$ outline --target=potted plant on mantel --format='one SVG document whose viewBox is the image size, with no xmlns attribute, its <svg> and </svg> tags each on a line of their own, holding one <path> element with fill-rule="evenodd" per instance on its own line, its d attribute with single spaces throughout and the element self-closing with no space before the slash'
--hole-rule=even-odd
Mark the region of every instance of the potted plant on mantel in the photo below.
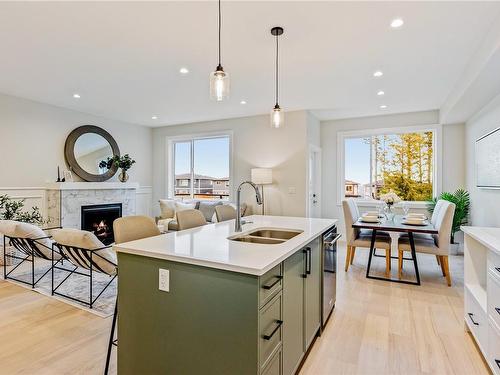
<svg viewBox="0 0 500 375">
<path fill-rule="evenodd" d="M 429 203 L 429 211 L 433 213 L 437 201 L 441 199 L 451 202 L 455 204 L 455 211 L 453 219 L 451 236 L 450 241 L 454 248 L 458 248 L 458 243 L 455 242 L 455 234 L 460 231 L 460 227 L 468 223 L 468 218 L 470 210 L 470 196 L 468 191 L 464 189 L 457 189 L 454 193 L 446 192 L 441 193 L 438 197 L 432 199 Z"/>
<path fill-rule="evenodd" d="M 123 183 L 127 182 L 129 178 L 127 171 L 137 162 L 131 158 L 128 153 L 120 157 L 116 155 L 112 157 L 108 157 L 107 160 L 102 160 L 99 164 L 99 168 L 105 168 L 110 169 L 113 165 L 121 169 L 121 170 L 118 176 L 119 181 Z"/>
</svg>

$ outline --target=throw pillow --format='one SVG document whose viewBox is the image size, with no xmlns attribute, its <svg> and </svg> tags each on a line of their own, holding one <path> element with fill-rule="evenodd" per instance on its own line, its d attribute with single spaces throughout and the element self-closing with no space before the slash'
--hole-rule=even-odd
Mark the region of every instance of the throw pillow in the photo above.
<svg viewBox="0 0 500 375">
<path fill-rule="evenodd" d="M 159 201 L 161 214 L 160 212 L 160 214 L 162 219 L 174 218 L 175 214 L 176 207 L 175 204 L 175 200 L 171 199 L 160 199 Z"/>
<path fill-rule="evenodd" d="M 199 210 L 204 216 L 207 221 L 208 222 L 212 221 L 215 211 L 215 207 L 219 205 L 222 205 L 222 202 L 218 201 L 200 201 L 199 206 Z"/>
<path fill-rule="evenodd" d="M 175 212 L 182 211 L 190 209 L 195 209 L 196 207 L 196 203 L 189 203 L 177 202 L 176 200 L 175 205 Z"/>
</svg>

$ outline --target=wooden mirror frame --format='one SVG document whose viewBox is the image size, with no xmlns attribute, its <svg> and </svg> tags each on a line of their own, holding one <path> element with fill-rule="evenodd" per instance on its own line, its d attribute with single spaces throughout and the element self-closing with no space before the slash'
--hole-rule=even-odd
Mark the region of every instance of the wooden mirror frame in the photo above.
<svg viewBox="0 0 500 375">
<path fill-rule="evenodd" d="M 108 180 L 116 174 L 118 168 L 114 164 L 106 173 L 99 175 L 90 173 L 84 170 L 77 162 L 74 151 L 75 144 L 78 138 L 84 134 L 93 133 L 102 136 L 111 146 L 113 155 L 120 156 L 120 151 L 117 143 L 110 133 L 100 127 L 91 125 L 84 125 L 73 130 L 68 136 L 65 143 L 65 148 L 64 152 L 66 161 L 72 171 L 84 180 L 91 182 L 103 182 Z"/>
</svg>

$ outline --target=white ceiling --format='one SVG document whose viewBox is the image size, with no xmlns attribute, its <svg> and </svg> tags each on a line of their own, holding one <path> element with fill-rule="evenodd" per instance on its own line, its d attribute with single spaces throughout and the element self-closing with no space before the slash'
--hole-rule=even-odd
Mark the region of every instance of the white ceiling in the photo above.
<svg viewBox="0 0 500 375">
<path fill-rule="evenodd" d="M 216 66 L 217 2 L 200 2 L 129 2 L 84 3 L 0 2 L 0 92 L 133 123 L 156 126 L 269 113 L 273 105 L 273 77 L 274 41 L 268 30 L 273 26 L 282 25 L 285 29 L 281 45 L 282 93 L 280 103 L 287 110 L 312 109 L 322 119 L 414 111 L 440 108 L 500 11 L 499 2 L 223 2 L 223 67 L 231 74 L 231 99 L 218 104 L 208 99 L 208 75 Z M 394 17 L 404 18 L 405 25 L 395 31 L 388 26 Z M 372 73 L 380 68 L 384 73 L 383 78 L 373 79 Z M 189 75 L 181 76 L 178 69 L 184 66 L 190 69 Z M 387 93 L 382 99 L 375 94 L 380 89 Z M 389 108 L 381 112 L 380 104 L 386 104 Z M 71 96 L 76 92 L 82 96 L 77 100 Z M 238 104 L 245 99 L 248 105 Z M 158 120 L 150 119 L 157 114 Z"/>
</svg>

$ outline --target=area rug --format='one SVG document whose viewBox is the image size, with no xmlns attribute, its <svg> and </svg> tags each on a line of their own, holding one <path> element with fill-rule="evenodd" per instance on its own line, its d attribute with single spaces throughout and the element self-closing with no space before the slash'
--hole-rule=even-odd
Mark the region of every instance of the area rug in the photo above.
<svg viewBox="0 0 500 375">
<path fill-rule="evenodd" d="M 9 279 L 8 281 L 50 297 L 92 313 L 102 317 L 108 317 L 113 314 L 117 292 L 117 278 L 111 283 L 93 305 L 92 310 L 86 305 L 58 295 L 51 296 L 52 287 L 51 274 L 49 271 L 36 285 L 34 290 L 31 286 Z M 89 282 L 89 278 L 84 276 L 73 274 L 56 290 L 60 293 L 65 294 L 79 299 L 88 301 L 90 289 Z M 93 276 L 93 296 L 96 297 L 107 284 L 110 280 L 110 276 L 101 273 L 95 272 Z M 26 264 L 28 267 L 16 270 L 11 276 L 24 281 L 31 282 L 31 264 Z M 50 268 L 51 262 L 40 259 L 36 259 L 35 280 L 37 279 Z M 54 270 L 54 284 L 57 285 L 70 273 L 60 270 Z M 73 268 L 71 264 L 65 262 L 66 267 L 71 270 Z"/>
</svg>

